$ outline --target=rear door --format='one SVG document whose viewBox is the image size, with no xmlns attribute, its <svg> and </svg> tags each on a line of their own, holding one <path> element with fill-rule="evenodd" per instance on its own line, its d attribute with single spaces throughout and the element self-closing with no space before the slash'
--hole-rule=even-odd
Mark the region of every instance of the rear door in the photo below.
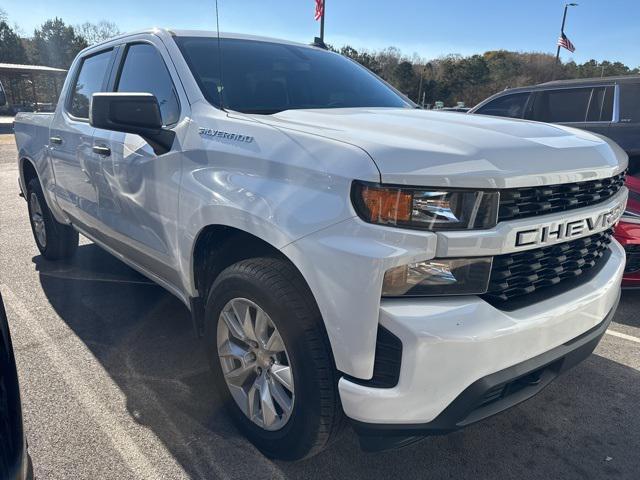
<svg viewBox="0 0 640 480">
<path fill-rule="evenodd" d="M 113 48 L 88 55 L 79 60 L 72 74 L 73 78 L 66 93 L 64 105 L 60 105 L 55 114 L 50 129 L 49 148 L 55 174 L 56 194 L 59 203 L 71 218 L 72 222 L 85 229 L 96 228 L 98 212 L 98 191 L 102 182 L 99 160 L 92 150 L 92 140 L 94 129 L 89 123 L 89 110 L 92 93 L 105 91 L 113 59 Z"/>
<path fill-rule="evenodd" d="M 96 129 L 93 138 L 93 149 L 99 152 L 101 173 L 105 181 L 100 185 L 99 196 L 101 229 L 100 240 L 150 272 L 173 284 L 178 284 L 176 243 L 177 233 L 178 198 L 181 175 L 181 157 L 176 149 L 159 155 L 140 135 Z M 158 100 L 165 128 L 175 129 L 185 116 L 176 86 L 179 82 L 173 78 L 169 70 L 170 60 L 162 43 L 153 37 L 145 37 L 120 46 L 109 89 L 118 92 L 153 93 Z M 188 105 L 185 98 L 182 105 Z M 174 143 L 179 144 L 178 137 Z"/>
<path fill-rule="evenodd" d="M 591 87 L 580 87 L 578 88 L 568 88 L 541 90 L 536 92 L 531 111 L 527 117 L 533 120 L 549 123 L 557 123 L 580 128 L 585 128 L 586 122 L 587 112 L 593 88 Z"/>
</svg>

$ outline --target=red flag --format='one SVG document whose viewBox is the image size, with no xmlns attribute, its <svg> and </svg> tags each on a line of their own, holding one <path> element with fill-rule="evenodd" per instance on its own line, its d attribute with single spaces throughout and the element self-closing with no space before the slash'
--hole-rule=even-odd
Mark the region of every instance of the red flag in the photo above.
<svg viewBox="0 0 640 480">
<path fill-rule="evenodd" d="M 321 19 L 324 14 L 324 0 L 316 0 L 316 4 L 315 15 L 314 17 L 316 21 Z"/>
</svg>

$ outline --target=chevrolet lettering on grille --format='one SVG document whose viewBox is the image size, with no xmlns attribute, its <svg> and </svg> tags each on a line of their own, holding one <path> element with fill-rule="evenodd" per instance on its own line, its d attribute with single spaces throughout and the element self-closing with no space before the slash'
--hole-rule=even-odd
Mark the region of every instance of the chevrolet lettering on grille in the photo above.
<svg viewBox="0 0 640 480">
<path fill-rule="evenodd" d="M 534 228 L 529 228 L 516 232 L 515 247 L 536 246 L 547 245 L 566 241 L 595 233 L 610 228 L 617 222 L 624 211 L 624 204 L 621 203 L 612 208 L 594 215 L 578 219 L 565 221 L 547 223 Z"/>
</svg>

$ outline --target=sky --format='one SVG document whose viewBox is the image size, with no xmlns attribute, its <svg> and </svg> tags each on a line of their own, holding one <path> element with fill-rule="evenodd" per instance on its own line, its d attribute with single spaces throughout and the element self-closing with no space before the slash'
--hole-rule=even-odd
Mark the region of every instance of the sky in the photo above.
<svg viewBox="0 0 640 480">
<path fill-rule="evenodd" d="M 326 0 L 325 41 L 335 46 L 350 45 L 357 49 L 376 50 L 394 46 L 410 57 L 415 54 L 427 59 L 455 53 L 465 55 L 498 49 L 521 51 L 555 52 L 565 2 L 558 0 Z M 23 34 L 31 35 L 35 27 L 56 15 L 71 24 L 109 20 L 115 22 L 123 32 L 156 26 L 172 28 L 215 30 L 215 0 L 0 0 L 0 5 L 8 14 L 10 23 L 20 25 Z M 575 54 L 563 50 L 561 55 L 564 61 L 572 59 L 580 63 L 590 59 L 620 61 L 632 67 L 640 66 L 640 0 L 578 0 L 579 6 L 569 8 L 565 32 L 576 47 Z M 275 37 L 308 43 L 318 34 L 320 24 L 313 19 L 315 0 L 219 0 L 221 30 Z"/>
</svg>

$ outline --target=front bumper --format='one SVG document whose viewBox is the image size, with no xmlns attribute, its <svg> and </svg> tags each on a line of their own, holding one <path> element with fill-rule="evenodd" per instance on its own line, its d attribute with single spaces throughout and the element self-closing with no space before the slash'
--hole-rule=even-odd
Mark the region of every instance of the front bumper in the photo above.
<svg viewBox="0 0 640 480">
<path fill-rule="evenodd" d="M 379 315 L 380 324 L 403 341 L 402 360 L 398 384 L 392 388 L 374 388 L 341 378 L 339 387 L 343 408 L 365 440 L 365 447 L 375 448 L 377 435 L 390 436 L 402 442 L 407 441 L 406 437 L 456 429 L 498 412 L 528 398 L 540 390 L 561 372 L 588 356 L 605 330 L 618 302 L 624 265 L 624 251 L 617 242 L 613 242 L 608 260 L 590 281 L 534 304 L 511 311 L 500 310 L 476 297 L 405 299 L 382 300 Z M 501 385 L 513 393 L 486 405 L 477 406 L 484 396 Z"/>
</svg>

